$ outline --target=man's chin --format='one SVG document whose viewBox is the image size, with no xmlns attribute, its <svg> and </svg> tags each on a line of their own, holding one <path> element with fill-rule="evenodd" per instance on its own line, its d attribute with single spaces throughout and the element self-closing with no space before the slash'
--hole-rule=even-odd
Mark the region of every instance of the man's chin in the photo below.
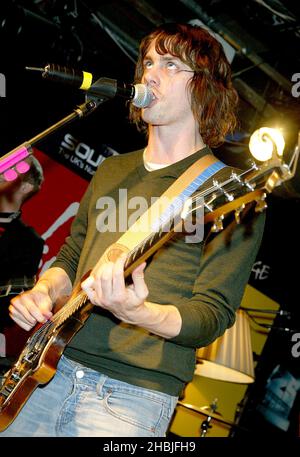
<svg viewBox="0 0 300 457">
<path fill-rule="evenodd" d="M 150 124 L 154 126 L 158 126 L 163 124 L 162 123 L 159 119 L 157 115 L 156 115 L 152 112 L 147 108 L 143 110 L 142 114 L 142 118 L 145 123 Z"/>
</svg>

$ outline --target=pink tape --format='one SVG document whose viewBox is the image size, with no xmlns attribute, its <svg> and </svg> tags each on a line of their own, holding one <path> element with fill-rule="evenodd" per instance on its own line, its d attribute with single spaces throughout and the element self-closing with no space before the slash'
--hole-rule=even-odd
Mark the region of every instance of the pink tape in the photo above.
<svg viewBox="0 0 300 457">
<path fill-rule="evenodd" d="M 18 163 L 17 164 L 15 167 L 18 172 L 18 173 L 23 174 L 27 172 L 30 168 L 30 165 L 26 162 L 23 161 Z"/>
<path fill-rule="evenodd" d="M 0 158 L 0 173 L 3 173 L 7 171 L 12 167 L 23 159 L 29 156 L 29 154 L 28 149 L 24 146 L 19 149 L 8 154 L 2 158 Z"/>
<path fill-rule="evenodd" d="M 12 169 L 5 171 L 3 174 L 5 180 L 8 181 L 12 181 L 16 179 L 18 175 L 15 170 Z"/>
</svg>

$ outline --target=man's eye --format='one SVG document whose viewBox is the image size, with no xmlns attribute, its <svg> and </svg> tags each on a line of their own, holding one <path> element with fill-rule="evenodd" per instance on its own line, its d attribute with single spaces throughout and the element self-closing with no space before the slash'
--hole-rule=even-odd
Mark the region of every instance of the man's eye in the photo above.
<svg viewBox="0 0 300 457">
<path fill-rule="evenodd" d="M 168 69 L 177 69 L 177 67 L 176 63 L 175 63 L 171 61 L 168 61 L 166 65 Z"/>
<path fill-rule="evenodd" d="M 152 66 L 152 62 L 150 61 L 145 61 L 144 64 L 144 68 L 151 68 Z"/>
</svg>

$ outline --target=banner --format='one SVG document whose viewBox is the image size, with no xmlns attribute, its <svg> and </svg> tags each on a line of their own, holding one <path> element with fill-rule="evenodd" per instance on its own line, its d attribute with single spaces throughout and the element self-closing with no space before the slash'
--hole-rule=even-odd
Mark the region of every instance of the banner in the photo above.
<svg viewBox="0 0 300 457">
<path fill-rule="evenodd" d="M 35 150 L 34 155 L 40 162 L 44 172 L 44 182 L 40 191 L 23 206 L 22 211 L 22 218 L 25 223 L 33 227 L 42 237 L 45 241 L 44 249 L 39 270 L 40 274 L 49 267 L 56 257 L 58 251 L 64 241 L 65 237 L 69 234 L 71 222 L 76 214 L 79 206 L 80 201 L 89 183 L 89 182 L 40 151 Z"/>
<path fill-rule="evenodd" d="M 82 133 L 82 127 L 76 131 L 74 127 L 65 133 L 59 132 L 48 139 L 44 146 L 43 150 L 51 155 L 51 157 L 68 168 L 73 171 L 86 180 L 90 180 L 99 166 L 107 157 L 118 154 L 117 152 L 107 145 L 97 143 L 92 135 L 87 136 Z M 85 139 L 89 137 L 89 142 Z"/>
</svg>

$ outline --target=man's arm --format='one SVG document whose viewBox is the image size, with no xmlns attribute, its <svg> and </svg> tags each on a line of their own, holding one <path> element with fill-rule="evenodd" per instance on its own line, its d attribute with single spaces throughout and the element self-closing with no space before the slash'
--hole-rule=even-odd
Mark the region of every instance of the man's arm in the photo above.
<svg viewBox="0 0 300 457">
<path fill-rule="evenodd" d="M 92 184 L 91 182 L 82 200 L 77 214 L 72 224 L 70 236 L 67 238 L 51 268 L 46 271 L 35 285 L 33 289 L 18 296 L 13 299 L 9 308 L 9 311 L 12 319 L 25 330 L 29 330 L 38 322 L 44 322 L 52 316 L 52 310 L 53 306 L 58 299 L 71 293 L 73 280 L 74 281 L 80 254 L 85 237 L 87 224 L 87 214 L 89 201 L 92 190 Z"/>
<path fill-rule="evenodd" d="M 265 214 L 254 214 L 250 211 L 246 216 L 241 224 L 237 225 L 235 221 L 230 222 L 226 227 L 206 244 L 200 263 L 198 275 L 195 281 L 191 298 L 184 297 L 178 302 L 174 304 L 180 312 L 182 320 L 181 332 L 170 341 L 177 344 L 196 348 L 206 346 L 212 343 L 215 339 L 223 334 L 227 328 L 231 327 L 235 321 L 235 313 L 241 303 L 262 238 L 265 219 Z"/>
<path fill-rule="evenodd" d="M 146 301 L 144 303 L 144 308 L 138 317 L 136 315 L 136 325 L 137 325 L 153 333 L 166 339 L 169 339 L 175 337 L 180 333 L 182 324 L 182 320 L 181 315 L 178 309 L 173 305 L 162 305 Z"/>
</svg>

